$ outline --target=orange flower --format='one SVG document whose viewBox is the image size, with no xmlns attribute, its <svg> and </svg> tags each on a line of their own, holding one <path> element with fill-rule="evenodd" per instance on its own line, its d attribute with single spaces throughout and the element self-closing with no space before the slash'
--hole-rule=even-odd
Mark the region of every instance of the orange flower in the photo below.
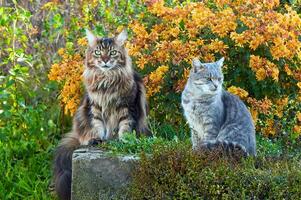
<svg viewBox="0 0 301 200">
<path fill-rule="evenodd" d="M 243 99 L 245 99 L 249 95 L 247 91 L 246 91 L 241 88 L 233 86 L 232 86 L 227 89 L 230 93 L 231 93 L 236 95 Z"/>
<path fill-rule="evenodd" d="M 265 69 L 261 68 L 260 69 L 256 71 L 256 79 L 259 81 L 264 80 L 266 77 L 266 73 Z"/>
<path fill-rule="evenodd" d="M 293 131 L 299 135 L 301 135 L 301 126 L 297 125 L 296 125 L 293 127 Z"/>
<path fill-rule="evenodd" d="M 141 69 L 144 69 L 145 64 L 149 63 L 148 62 L 146 58 L 144 57 L 140 57 L 136 62 L 137 66 Z"/>
<path fill-rule="evenodd" d="M 51 80 L 54 80 L 64 84 L 59 97 L 61 101 L 62 106 L 64 106 L 64 113 L 73 115 L 80 103 L 81 95 L 83 93 L 81 83 L 82 85 L 82 79 L 81 81 L 83 70 L 83 58 L 79 54 L 69 55 L 65 53 L 65 49 L 61 48 L 57 53 L 62 56 L 63 60 L 59 63 L 53 64 L 49 73 L 47 77 Z"/>
<path fill-rule="evenodd" d="M 250 112 L 254 123 L 256 125 L 258 118 L 258 111 L 254 109 L 249 109 Z"/>
<path fill-rule="evenodd" d="M 169 69 L 168 66 L 161 65 L 163 66 L 159 66 L 155 71 L 151 72 L 149 76 L 145 79 L 145 82 L 147 90 L 147 97 L 149 97 L 153 95 L 154 94 L 159 92 L 161 88 L 161 82 L 165 74 Z"/>
<path fill-rule="evenodd" d="M 258 100 L 254 98 L 248 97 L 247 100 L 248 103 L 251 104 L 252 109 L 254 109 L 258 111 L 260 113 L 266 114 L 270 113 L 270 110 L 272 106 L 272 101 L 270 100 L 266 97 L 265 99 L 259 100 Z"/>
<path fill-rule="evenodd" d="M 270 135 L 274 136 L 276 133 L 276 127 L 277 127 L 274 120 L 272 119 L 268 119 L 266 125 L 267 126 L 262 129 L 264 135 L 268 136 Z"/>
</svg>

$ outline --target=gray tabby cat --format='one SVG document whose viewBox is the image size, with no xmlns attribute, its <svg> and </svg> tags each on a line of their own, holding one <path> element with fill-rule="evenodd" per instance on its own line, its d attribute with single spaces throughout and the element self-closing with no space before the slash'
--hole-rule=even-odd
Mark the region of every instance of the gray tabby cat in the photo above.
<svg viewBox="0 0 301 200">
<path fill-rule="evenodd" d="M 54 179 L 56 191 L 60 199 L 68 200 L 71 199 L 71 193 L 72 155 L 73 151 L 81 145 L 96 144 L 102 141 L 109 140 L 116 138 L 121 138 L 125 132 L 130 132 L 135 130 L 137 134 L 151 135 L 147 122 L 147 105 L 145 95 L 145 89 L 142 80 L 132 67 L 131 59 L 128 54 L 124 44 L 127 38 L 127 33 L 124 31 L 114 38 L 99 38 L 95 36 L 87 29 L 87 37 L 89 44 L 86 53 L 85 68 L 83 76 L 86 93 L 73 119 L 73 126 L 71 132 L 63 138 L 55 152 L 54 165 Z"/>
<path fill-rule="evenodd" d="M 189 78 L 182 95 L 182 100 L 181 104 L 184 109 L 184 114 L 191 129 L 191 138 L 194 151 L 195 150 L 205 148 L 212 149 L 218 146 L 222 146 L 224 150 L 232 152 L 235 150 L 243 151 L 245 155 L 256 155 L 256 151 L 255 128 L 249 111 L 242 101 L 235 95 L 229 93 L 222 88 L 223 80 L 223 76 L 222 69 L 224 58 L 212 63 L 202 63 L 197 59 L 193 59 L 193 66 L 190 72 Z"/>
</svg>

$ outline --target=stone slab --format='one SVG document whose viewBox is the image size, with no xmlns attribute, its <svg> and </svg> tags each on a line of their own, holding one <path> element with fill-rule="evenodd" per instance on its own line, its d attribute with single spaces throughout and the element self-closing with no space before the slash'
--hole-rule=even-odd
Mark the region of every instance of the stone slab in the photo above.
<svg viewBox="0 0 301 200">
<path fill-rule="evenodd" d="M 73 152 L 72 167 L 72 193 L 71 191 L 72 200 L 89 200 L 112 199 L 126 199 L 122 192 L 129 183 L 131 179 L 131 172 L 133 171 L 138 159 L 138 158 L 134 156 L 118 155 L 114 155 L 108 152 L 95 148 L 83 148 L 77 150 Z"/>
</svg>

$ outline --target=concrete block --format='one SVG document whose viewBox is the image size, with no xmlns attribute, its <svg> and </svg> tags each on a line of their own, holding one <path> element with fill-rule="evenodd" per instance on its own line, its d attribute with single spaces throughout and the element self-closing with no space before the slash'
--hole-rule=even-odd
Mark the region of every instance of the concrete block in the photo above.
<svg viewBox="0 0 301 200">
<path fill-rule="evenodd" d="M 83 148 L 77 150 L 73 152 L 72 167 L 72 200 L 86 200 L 121 199 L 127 199 L 123 192 L 127 186 L 130 182 L 131 178 L 131 174 L 137 164 L 138 158 L 134 156 L 120 155 L 115 155 L 111 153 L 95 148 Z"/>
</svg>

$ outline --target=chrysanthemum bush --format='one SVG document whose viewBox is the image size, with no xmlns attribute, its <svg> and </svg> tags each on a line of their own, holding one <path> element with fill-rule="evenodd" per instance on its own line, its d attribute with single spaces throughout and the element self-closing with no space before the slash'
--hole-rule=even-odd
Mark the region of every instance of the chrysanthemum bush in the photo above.
<svg viewBox="0 0 301 200">
<path fill-rule="evenodd" d="M 257 131 L 265 135 L 276 135 L 289 133 L 291 137 L 298 137 L 300 133 L 300 100 L 301 72 L 300 63 L 301 53 L 300 49 L 301 45 L 300 39 L 301 19 L 295 11 L 288 6 L 281 6 L 278 0 L 262 1 L 251 0 L 237 1 L 220 1 L 216 0 L 193 3 L 184 3 L 180 5 L 168 5 L 162 1 L 153 1 L 149 4 L 147 12 L 142 15 L 130 25 L 133 35 L 133 39 L 129 46 L 131 54 L 134 58 L 138 68 L 150 75 L 146 77 L 148 85 L 148 94 L 152 100 L 165 95 L 182 91 L 184 85 L 188 76 L 188 71 L 192 58 L 198 57 L 204 62 L 212 62 L 224 55 L 226 59 L 224 70 L 226 81 L 225 86 L 231 92 L 241 97 L 249 107 L 257 127 Z M 162 65 L 170 67 L 163 77 L 158 72 L 158 77 L 154 74 Z M 161 81 L 151 81 L 159 77 Z M 294 112 L 287 113 L 293 107 Z"/>
<path fill-rule="evenodd" d="M 300 103 L 301 97 L 301 44 L 299 36 L 301 32 L 301 17 L 289 6 L 280 5 L 279 0 L 270 0 L 266 1 L 252 0 L 231 1 L 225 0 L 213 0 L 193 3 L 189 2 L 178 3 L 174 0 L 167 3 L 162 0 L 153 0 L 145 2 L 145 9 L 128 25 L 131 32 L 131 39 L 127 46 L 137 68 L 144 77 L 147 90 L 147 95 L 150 102 L 151 116 L 160 122 L 170 123 L 176 126 L 185 123 L 182 116 L 180 106 L 180 92 L 182 91 L 188 77 L 192 58 L 197 57 L 204 62 L 212 62 L 223 56 L 226 58 L 223 70 L 225 75 L 225 88 L 231 92 L 241 97 L 248 106 L 255 122 L 257 131 L 267 136 L 277 136 L 286 135 L 290 138 L 298 138 L 301 133 L 301 107 Z M 75 72 L 79 78 L 81 70 L 66 71 L 71 72 L 64 78 L 60 72 L 54 80 L 64 79 L 66 88 L 69 82 L 67 77 L 72 77 Z M 73 95 L 68 93 L 77 92 L 77 90 L 71 90 L 64 95 L 64 88 L 61 94 L 63 103 L 67 104 Z M 58 66 L 54 65 L 49 76 L 53 78 Z M 80 79 L 71 79 L 76 82 Z"/>
<path fill-rule="evenodd" d="M 72 55 L 73 54 L 68 53 L 67 49 L 62 48 L 58 50 L 58 54 L 62 57 L 62 61 L 58 63 L 53 64 L 50 72 L 48 76 L 49 80 L 55 80 L 63 84 L 59 97 L 61 101 L 62 107 L 64 107 L 64 112 L 73 115 L 75 112 L 79 104 L 80 104 L 81 96 L 83 93 L 82 82 L 82 78 L 81 74 L 83 73 L 83 58 L 80 54 L 76 54 Z M 80 45 L 82 40 L 79 40 Z"/>
</svg>

